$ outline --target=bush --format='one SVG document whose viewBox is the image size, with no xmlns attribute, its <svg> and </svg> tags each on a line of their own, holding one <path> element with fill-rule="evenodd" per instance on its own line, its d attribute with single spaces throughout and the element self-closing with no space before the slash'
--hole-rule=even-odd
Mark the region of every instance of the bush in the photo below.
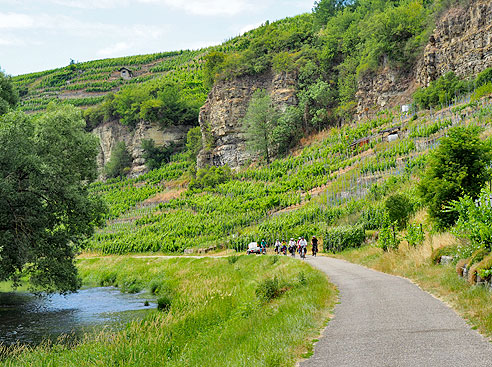
<svg viewBox="0 0 492 367">
<path fill-rule="evenodd" d="M 408 243 L 409 245 L 414 246 L 421 244 L 425 238 L 425 234 L 422 228 L 422 224 L 413 223 L 408 227 L 407 232 L 407 233 L 404 238 Z"/>
<path fill-rule="evenodd" d="M 365 235 L 364 226 L 360 225 L 348 226 L 340 226 L 336 227 L 328 228 L 324 234 L 323 240 L 324 246 L 324 250 L 328 252 L 339 252 L 351 247 L 360 247 L 365 240 Z"/>
<path fill-rule="evenodd" d="M 258 286 L 256 290 L 256 295 L 261 301 L 267 302 L 280 296 L 281 292 L 281 289 L 279 281 L 277 277 L 273 279 L 266 279 L 261 282 Z"/>
<path fill-rule="evenodd" d="M 205 168 L 199 169 L 197 173 L 195 178 L 191 180 L 189 187 L 192 189 L 197 189 L 212 188 L 220 184 L 227 182 L 231 178 L 232 174 L 230 169 L 228 165 L 220 167 L 210 166 Z"/>
<path fill-rule="evenodd" d="M 388 251 L 390 249 L 398 249 L 401 239 L 398 232 L 396 222 L 392 224 L 388 224 L 384 226 L 380 229 L 378 239 L 380 246 L 384 251 Z"/>
<path fill-rule="evenodd" d="M 468 91 L 471 86 L 471 82 L 460 80 L 453 72 L 449 72 L 436 80 L 430 83 L 429 87 L 418 89 L 413 95 L 415 103 L 420 107 L 426 109 L 433 107 L 446 105 L 452 102 L 457 94 L 461 94 Z"/>
<path fill-rule="evenodd" d="M 454 210 L 446 210 L 455 199 L 466 194 L 472 199 L 476 199 L 482 187 L 490 176 L 487 166 L 491 160 L 491 154 L 489 145 L 479 139 L 480 130 L 475 127 L 465 127 L 459 126 L 449 129 L 447 137 L 442 138 L 438 147 L 429 156 L 426 170 L 418 186 L 419 191 L 423 201 L 429 208 L 429 215 L 438 228 L 442 229 L 453 225 L 458 218 L 458 212 Z"/>
<path fill-rule="evenodd" d="M 407 196 L 400 194 L 395 194 L 388 197 L 385 202 L 385 206 L 390 222 L 396 222 L 399 229 L 403 229 L 407 224 L 410 215 L 413 211 L 413 207 L 411 202 Z"/>
<path fill-rule="evenodd" d="M 160 311 L 167 312 L 171 308 L 172 302 L 172 297 L 168 294 L 162 294 L 157 300 L 157 309 Z"/>
</svg>

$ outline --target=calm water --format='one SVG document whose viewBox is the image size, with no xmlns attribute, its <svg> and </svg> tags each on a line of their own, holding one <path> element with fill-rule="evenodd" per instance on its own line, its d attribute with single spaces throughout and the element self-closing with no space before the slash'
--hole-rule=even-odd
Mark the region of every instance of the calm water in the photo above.
<svg viewBox="0 0 492 367">
<path fill-rule="evenodd" d="M 82 289 L 77 293 L 64 296 L 56 295 L 46 298 L 40 298 L 28 293 L 0 293 L 0 343 L 10 345 L 17 342 L 25 344 L 39 344 L 44 338 L 54 340 L 62 334 L 72 334 L 76 336 L 83 334 L 84 332 L 108 326 L 116 329 L 121 327 L 129 321 L 142 318 L 147 310 L 157 307 L 148 294 L 131 294 L 121 293 L 118 289 L 109 287 Z M 150 301 L 150 306 L 144 306 L 145 299 Z"/>
</svg>

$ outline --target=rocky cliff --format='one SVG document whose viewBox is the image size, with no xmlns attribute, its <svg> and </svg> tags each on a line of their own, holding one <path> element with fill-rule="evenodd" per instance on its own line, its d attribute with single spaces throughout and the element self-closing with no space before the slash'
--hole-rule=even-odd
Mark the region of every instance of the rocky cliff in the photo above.
<svg viewBox="0 0 492 367">
<path fill-rule="evenodd" d="M 145 122 L 140 122 L 133 131 L 126 126 L 122 125 L 115 120 L 103 124 L 95 128 L 92 133 L 99 137 L 100 145 L 100 152 L 97 159 L 99 168 L 102 168 L 109 161 L 112 150 L 118 142 L 124 141 L 133 159 L 133 164 L 131 168 L 131 175 L 138 175 L 146 171 L 144 156 L 141 148 L 142 140 L 146 139 L 150 139 L 154 140 L 156 146 L 164 146 L 173 143 L 180 145 L 185 144 L 186 135 L 188 131 L 192 126 L 171 126 L 163 129 L 158 124 Z"/>
<path fill-rule="evenodd" d="M 428 86 L 430 82 L 451 71 L 462 77 L 472 77 L 492 65 L 492 2 L 488 0 L 475 0 L 466 5 L 459 5 L 446 11 L 436 23 L 436 27 L 429 38 L 429 41 L 417 63 L 416 68 L 408 74 L 404 74 L 385 65 L 379 72 L 366 75 L 358 81 L 357 102 L 357 113 L 360 118 L 385 107 L 410 103 L 412 94 L 418 86 Z"/>
<path fill-rule="evenodd" d="M 477 74 L 486 68 L 492 66 L 492 3 L 488 0 L 475 0 L 469 6 L 452 8 L 441 17 L 425 49 L 424 54 L 416 70 L 416 80 L 420 85 L 427 86 L 431 81 L 448 72 L 452 71 L 462 77 L 468 77 Z"/>
<path fill-rule="evenodd" d="M 245 115 L 249 102 L 255 90 L 260 89 L 266 90 L 278 110 L 284 110 L 287 106 L 296 104 L 296 77 L 292 74 L 276 74 L 270 71 L 261 75 L 241 77 L 216 83 L 209 95 L 205 105 L 201 108 L 199 119 L 204 145 L 204 149 L 198 154 L 198 167 L 209 165 L 221 166 L 226 164 L 233 168 L 237 168 L 253 158 L 246 149 L 244 131 L 241 120 Z"/>
</svg>

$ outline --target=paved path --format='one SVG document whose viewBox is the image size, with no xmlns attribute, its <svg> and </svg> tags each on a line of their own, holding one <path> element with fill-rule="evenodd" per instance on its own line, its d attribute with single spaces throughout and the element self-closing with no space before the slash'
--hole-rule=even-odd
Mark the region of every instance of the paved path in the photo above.
<svg viewBox="0 0 492 367">
<path fill-rule="evenodd" d="M 383 367 L 410 366 L 415 367 L 458 366 L 462 367 L 492 366 L 492 344 L 467 325 L 465 321 L 446 305 L 407 280 L 378 272 L 340 260 L 324 257 L 306 259 L 312 264 L 326 273 L 340 291 L 340 303 L 335 308 L 334 317 L 323 332 L 323 336 L 316 345 L 313 357 L 300 363 L 301 367 L 340 366 L 368 367 L 372 366 Z"/>
</svg>

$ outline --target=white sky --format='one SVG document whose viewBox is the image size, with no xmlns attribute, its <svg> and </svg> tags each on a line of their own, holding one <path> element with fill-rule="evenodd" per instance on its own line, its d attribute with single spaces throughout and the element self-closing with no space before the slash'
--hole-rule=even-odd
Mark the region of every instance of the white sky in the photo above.
<svg viewBox="0 0 492 367">
<path fill-rule="evenodd" d="M 45 70 L 68 65 L 71 59 L 82 62 L 97 59 L 187 49 L 194 49 L 217 44 L 258 26 L 267 20 L 271 21 L 311 11 L 315 0 L 0 0 L 0 69 L 10 75 L 16 75 Z"/>
</svg>

